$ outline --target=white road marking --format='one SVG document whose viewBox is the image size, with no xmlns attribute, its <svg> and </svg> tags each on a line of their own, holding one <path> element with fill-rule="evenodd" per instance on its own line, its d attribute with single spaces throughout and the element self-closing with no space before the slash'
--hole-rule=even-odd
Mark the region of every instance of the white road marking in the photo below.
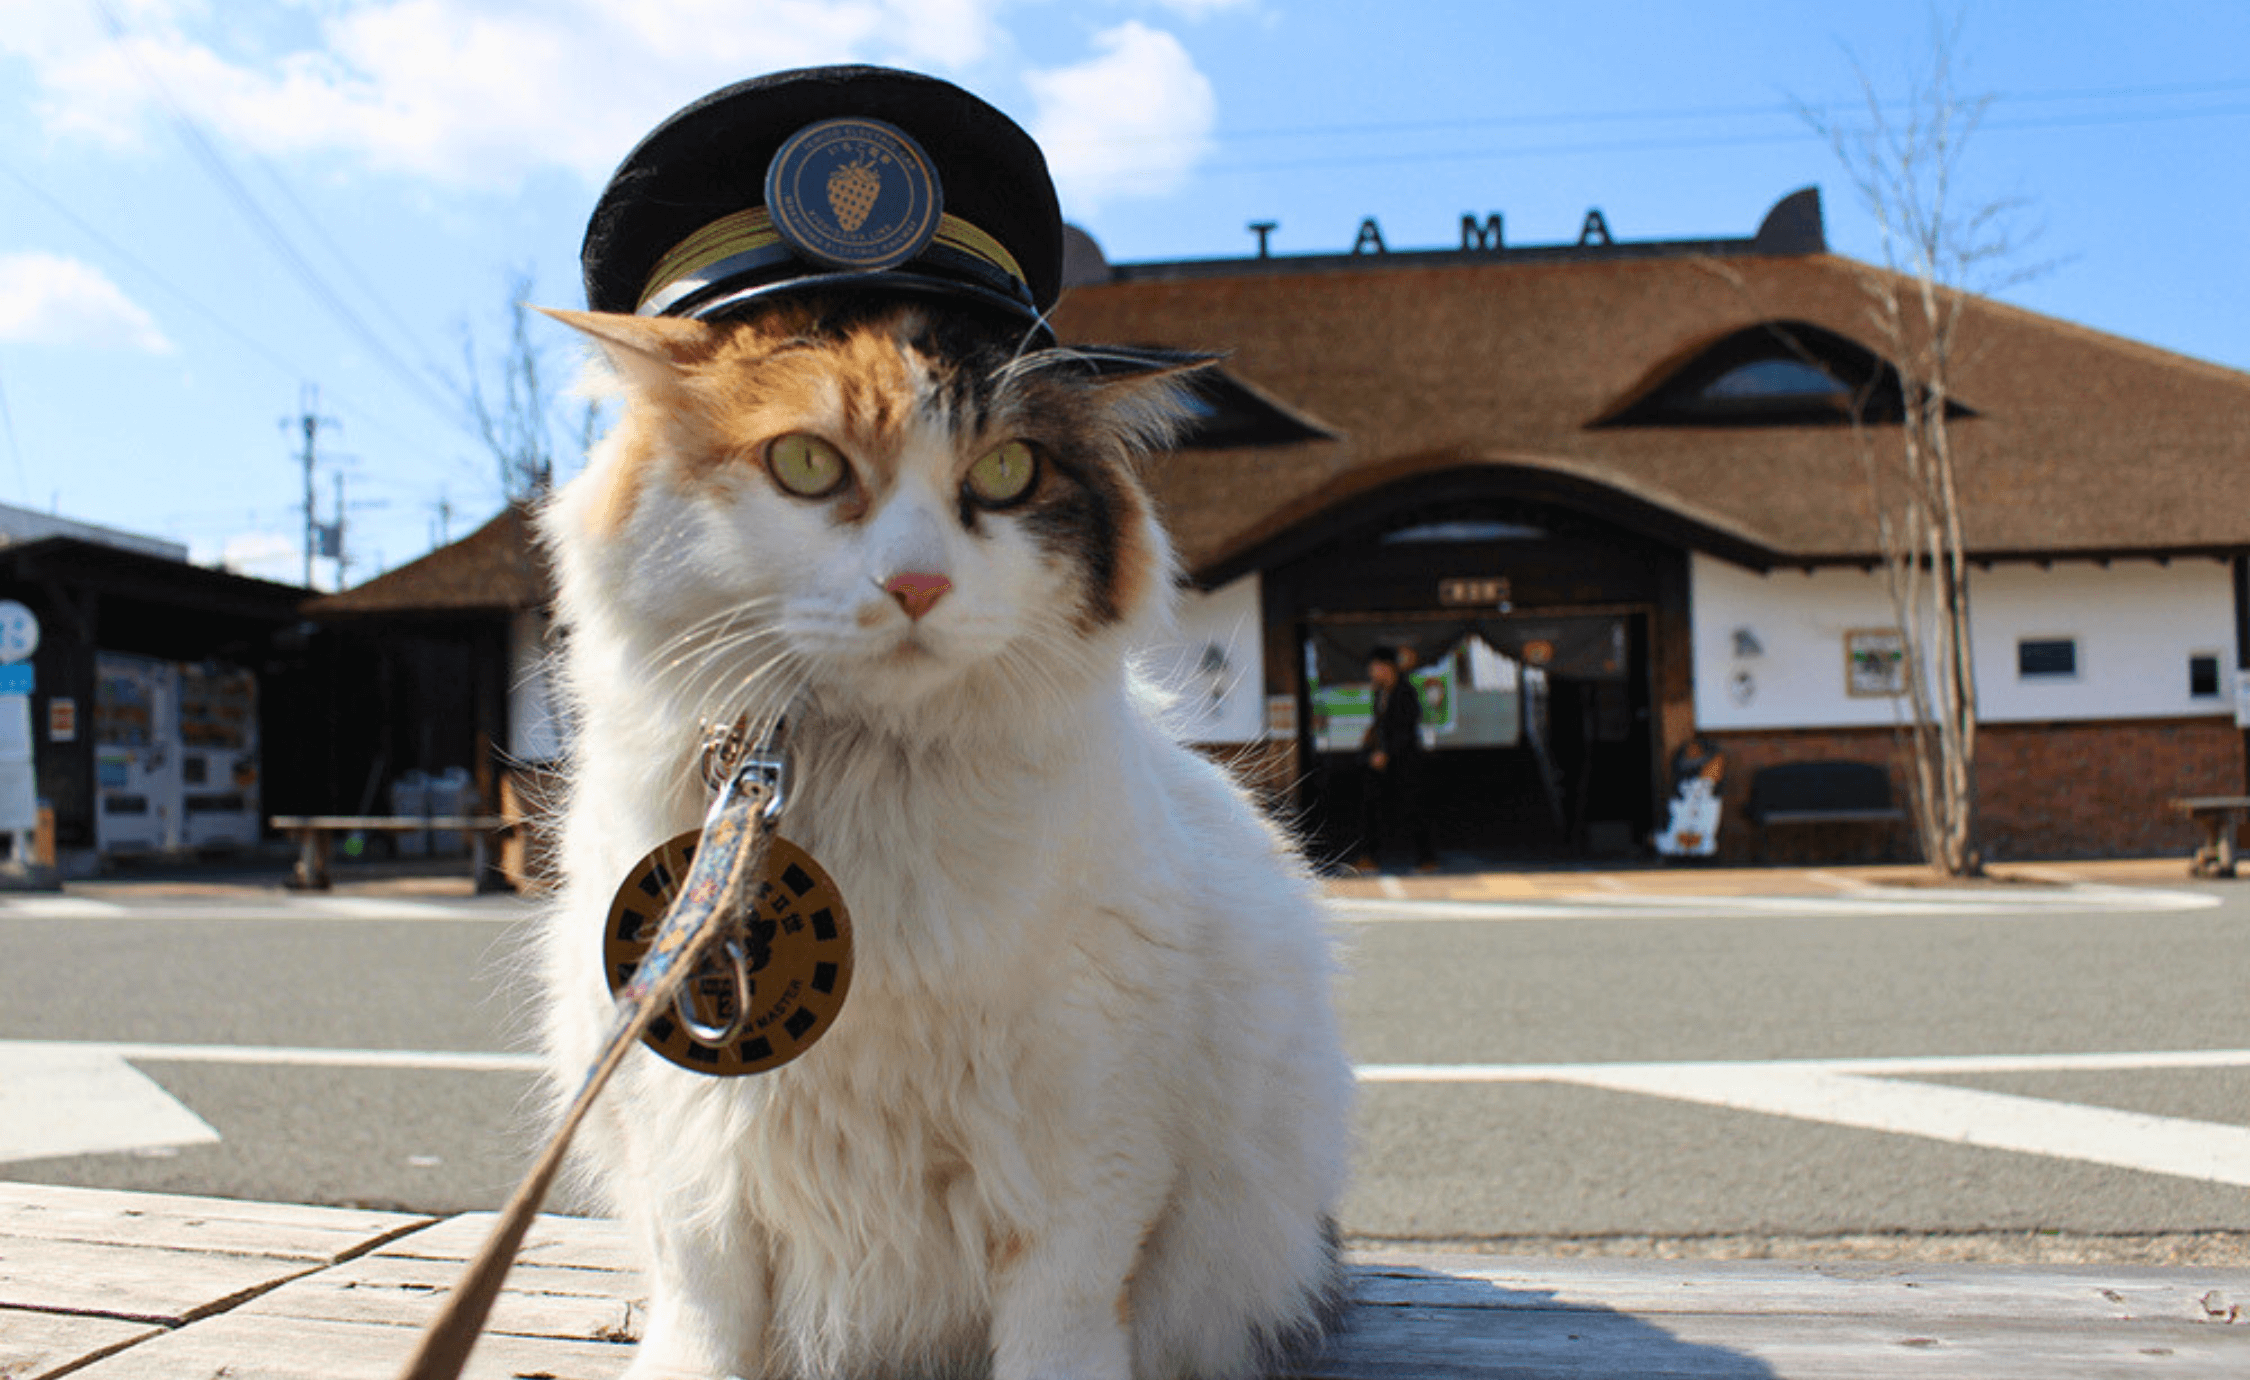
<svg viewBox="0 0 2250 1380">
<path fill-rule="evenodd" d="M 2166 1071 L 2250 1068 L 2250 1049 L 1891 1057 L 1854 1059 L 1518 1064 L 1370 1064 L 1357 1067 L 1358 1080 L 1372 1084 L 1563 1083 L 1965 1145 L 2000 1149 L 2239 1186 L 2250 1186 L 2250 1127 L 2147 1114 L 1905 1080 L 1981 1073 Z M 217 1142 L 218 1133 L 130 1064 L 173 1062 L 450 1072 L 537 1074 L 544 1066 L 540 1055 L 497 1052 L 53 1041 L 0 1041 L 0 1162 Z"/>
<path fill-rule="evenodd" d="M 291 922 L 435 920 L 515 925 L 536 913 L 531 905 L 515 901 L 432 901 L 371 897 L 281 896 L 256 895 L 239 898 L 186 897 L 136 897 L 129 903 L 74 897 L 0 897 L 0 921 L 102 920 Z"/>
<path fill-rule="evenodd" d="M 1843 896 L 1694 896 L 1649 894 L 1626 897 L 1608 891 L 1533 901 L 1396 900 L 1365 898 L 1333 898 L 1329 903 L 1336 916 L 1350 923 L 1556 919 L 1852 918 L 1907 919 L 1960 916 L 2037 919 L 2053 915 L 2170 913 L 2217 908 L 2222 898 L 2209 892 L 2085 886 L 2004 893 L 1959 889 L 1870 888 Z"/>
<path fill-rule="evenodd" d="M 296 901 L 296 907 L 339 918 L 356 919 L 440 919 L 483 918 L 477 913 L 439 903 L 410 901 L 376 897 L 309 896 Z"/>
<path fill-rule="evenodd" d="M 9 897 L 0 906 L 0 912 L 29 918 L 52 919 L 108 918 L 130 914 L 127 907 L 110 902 L 78 897 L 55 895 Z"/>
<path fill-rule="evenodd" d="M 2019 1152 L 2238 1186 L 2250 1186 L 2250 1128 L 2082 1105 L 1953 1086 L 1807 1071 L 1681 1068 L 1580 1076 L 1578 1084 L 1846 1127 L 1911 1135 L 1957 1144 Z"/>
<path fill-rule="evenodd" d="M 535 1054 L 470 1051 L 441 1051 L 107 1042 L 0 1040 L 0 1057 L 29 1059 L 46 1052 L 62 1058 L 89 1053 L 132 1061 L 377 1069 L 447 1072 L 538 1072 L 545 1061 Z"/>
<path fill-rule="evenodd" d="M 0 1042 L 0 1163 L 56 1157 L 153 1150 L 219 1142 L 216 1130 L 120 1056 L 100 1046 L 78 1047 Z"/>
<path fill-rule="evenodd" d="M 1578 1081 L 1587 1076 L 1678 1070 L 1717 1070 L 1770 1071 L 1783 1074 L 1811 1073 L 1904 1078 L 1958 1074 L 2037 1072 L 2119 1072 L 2250 1067 L 2250 1049 L 2242 1050 L 2182 1050 L 2139 1052 L 2077 1052 L 2045 1054 L 1912 1056 L 1847 1059 L 1521 1064 L 1373 1064 L 1357 1066 L 1357 1076 L 1363 1082 L 1517 1082 Z"/>
<path fill-rule="evenodd" d="M 1950 1074 L 2021 1072 L 2110 1072 L 2250 1067 L 2250 1050 L 2196 1050 L 2135 1053 L 1910 1057 L 1891 1059 L 1527 1065 L 1361 1065 L 1359 1080 L 1372 1083 L 1566 1083 L 1861 1129 L 1919 1136 L 1949 1143 L 2000 1149 L 2239 1186 L 2250 1186 L 2250 1127 L 2147 1114 L 1949 1086 L 1895 1080 Z"/>
</svg>

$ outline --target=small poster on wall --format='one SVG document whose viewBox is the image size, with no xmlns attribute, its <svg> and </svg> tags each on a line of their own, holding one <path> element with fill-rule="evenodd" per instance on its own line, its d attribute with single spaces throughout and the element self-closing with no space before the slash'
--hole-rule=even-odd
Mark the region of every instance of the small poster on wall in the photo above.
<svg viewBox="0 0 2250 1380">
<path fill-rule="evenodd" d="M 1847 694 L 1856 697 L 1899 696 L 1906 691 L 1906 654 L 1902 635 L 1897 628 L 1849 630 L 1844 635 Z"/>
</svg>

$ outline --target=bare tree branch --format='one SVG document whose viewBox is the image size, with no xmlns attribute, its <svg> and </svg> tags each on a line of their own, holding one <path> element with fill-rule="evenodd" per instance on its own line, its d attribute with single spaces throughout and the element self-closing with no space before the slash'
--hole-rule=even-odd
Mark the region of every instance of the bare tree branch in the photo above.
<svg viewBox="0 0 2250 1380">
<path fill-rule="evenodd" d="M 510 278 L 508 293 L 509 328 L 506 350 L 491 363 L 498 380 L 499 398 L 493 399 L 472 331 L 463 327 L 464 401 L 496 466 L 502 492 L 510 502 L 534 501 L 552 488 L 557 474 L 553 419 L 560 398 L 549 377 L 543 354 L 533 339 L 528 300 L 534 287 L 530 274 L 519 272 Z M 589 402 L 577 438 L 581 456 L 597 427 L 597 407 Z"/>
<path fill-rule="evenodd" d="M 1964 98 L 1955 89 L 1953 63 L 1963 23 L 1957 16 L 1950 25 L 1933 24 L 1930 68 L 1901 114 L 1893 116 L 1856 60 L 1865 106 L 1862 125 L 1845 125 L 1800 102 L 1806 121 L 1828 139 L 1878 231 L 1882 263 L 1859 272 L 1872 332 L 1901 385 L 1901 416 L 1896 433 L 1854 415 L 1892 607 L 1907 654 L 1901 735 L 1907 749 L 1912 812 L 1926 861 L 1951 876 L 1976 875 L 1984 866 L 1976 825 L 1976 683 L 1970 635 L 1970 586 L 1959 462 L 1949 424 L 1970 293 L 2022 281 L 2035 269 L 1992 275 L 2020 262 L 2019 199 L 1994 200 L 1963 211 L 1956 204 L 1961 158 L 1990 104 L 1990 97 Z"/>
</svg>

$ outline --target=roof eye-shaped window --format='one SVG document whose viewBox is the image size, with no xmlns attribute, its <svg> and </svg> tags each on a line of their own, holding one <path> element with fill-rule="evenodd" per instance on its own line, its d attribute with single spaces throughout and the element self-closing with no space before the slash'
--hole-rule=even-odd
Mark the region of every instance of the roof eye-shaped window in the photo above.
<svg viewBox="0 0 2250 1380">
<path fill-rule="evenodd" d="M 1620 405 L 1592 424 L 1596 426 L 1775 426 L 1897 423 L 1904 415 L 1903 390 L 1896 371 L 1872 351 L 1845 336 L 1807 322 L 1778 319 L 1739 330 L 1657 370 Z M 1974 416 L 1972 409 L 1949 402 L 1948 416 Z"/>
<path fill-rule="evenodd" d="M 1819 365 L 1804 360 L 1775 358 L 1759 360 L 1738 366 L 1721 375 L 1702 389 L 1701 396 L 1712 401 L 1739 399 L 1848 397 L 1851 389 Z"/>
</svg>

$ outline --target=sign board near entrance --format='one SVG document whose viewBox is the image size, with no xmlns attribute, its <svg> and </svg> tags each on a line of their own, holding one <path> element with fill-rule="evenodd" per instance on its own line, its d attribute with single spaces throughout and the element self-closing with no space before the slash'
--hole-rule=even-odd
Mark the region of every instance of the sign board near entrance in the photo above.
<svg viewBox="0 0 2250 1380">
<path fill-rule="evenodd" d="M 1511 582 L 1508 577 L 1455 577 L 1439 581 L 1438 596 L 1441 604 L 1450 607 L 1492 607 L 1505 608 L 1511 600 Z"/>
</svg>

